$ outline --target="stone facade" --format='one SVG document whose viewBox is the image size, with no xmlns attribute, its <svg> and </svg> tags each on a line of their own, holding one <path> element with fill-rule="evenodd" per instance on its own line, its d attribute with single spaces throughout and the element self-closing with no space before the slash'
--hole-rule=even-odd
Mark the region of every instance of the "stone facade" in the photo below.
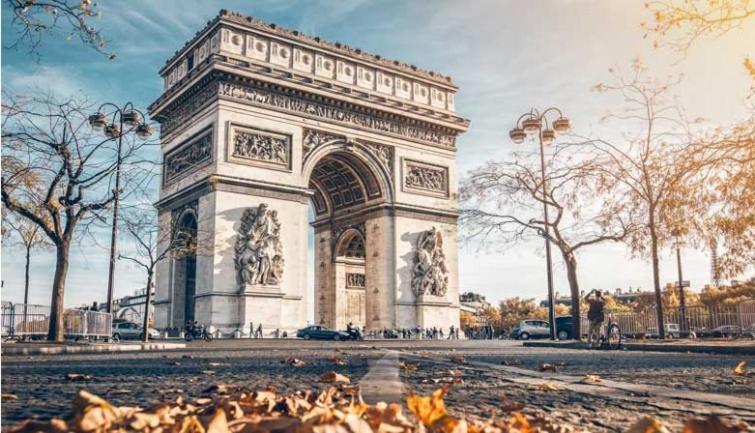
<svg viewBox="0 0 755 433">
<path fill-rule="evenodd" d="M 164 93 L 150 106 L 151 115 L 161 122 L 162 150 L 165 164 L 158 211 L 164 227 L 194 224 L 198 245 L 196 255 L 160 263 L 157 270 L 155 322 L 159 328 L 180 327 L 190 318 L 228 333 L 238 330 L 249 333 L 249 323 L 262 324 L 265 334 L 278 329 L 292 331 L 305 325 L 307 303 L 307 237 L 309 224 L 315 231 L 314 294 L 315 321 L 340 330 L 348 323 L 373 328 L 458 325 L 458 298 L 455 165 L 456 137 L 467 129 L 469 122 L 454 113 L 453 96 L 457 89 L 448 77 L 287 30 L 223 11 L 169 60 L 162 70 Z M 316 218 L 308 222 L 310 205 Z"/>
</svg>

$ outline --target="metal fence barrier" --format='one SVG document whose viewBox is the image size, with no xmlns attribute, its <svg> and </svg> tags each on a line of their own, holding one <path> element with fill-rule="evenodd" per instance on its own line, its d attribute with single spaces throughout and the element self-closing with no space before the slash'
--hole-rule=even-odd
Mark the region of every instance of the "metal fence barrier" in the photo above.
<svg viewBox="0 0 755 433">
<path fill-rule="evenodd" d="M 677 324 L 681 330 L 691 330 L 701 335 L 709 334 L 717 330 L 727 335 L 735 335 L 755 331 L 755 301 L 747 300 L 734 305 L 696 306 L 687 307 L 683 316 L 680 308 L 672 308 L 664 310 L 664 324 Z M 641 312 L 623 313 L 611 313 L 613 322 L 618 324 L 622 334 L 626 336 L 641 337 L 648 333 L 657 335 L 658 331 L 656 312 L 654 306 Z M 581 322 L 582 333 L 586 333 L 588 328 L 588 319 L 583 316 Z M 686 328 L 682 322 L 686 321 Z"/>
<path fill-rule="evenodd" d="M 2 323 L 2 337 L 13 338 L 43 337 L 49 332 L 50 307 L 42 305 L 22 304 L 13 304 L 3 301 L 0 319 Z M 112 332 L 112 317 L 111 313 L 76 309 L 65 309 L 63 316 L 64 333 L 67 338 L 88 338 L 92 337 L 109 338 Z"/>
</svg>

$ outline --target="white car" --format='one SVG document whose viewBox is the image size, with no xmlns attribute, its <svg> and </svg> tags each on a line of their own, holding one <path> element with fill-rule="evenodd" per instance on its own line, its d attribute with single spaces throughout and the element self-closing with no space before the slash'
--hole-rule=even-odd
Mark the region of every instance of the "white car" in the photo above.
<svg viewBox="0 0 755 433">
<path fill-rule="evenodd" d="M 676 338 L 680 338 L 680 325 L 675 323 L 668 323 L 664 325 L 665 333 L 665 337 L 668 339 Z M 657 327 L 649 327 L 646 331 L 644 338 L 648 339 L 655 338 L 659 338 Z"/>
<path fill-rule="evenodd" d="M 142 333 L 142 326 L 136 323 L 130 322 L 120 322 L 118 323 L 114 323 L 112 327 L 112 337 L 114 341 L 125 340 L 137 340 L 141 339 Z M 159 332 L 153 328 L 149 328 L 148 333 L 149 339 L 160 338 Z"/>
</svg>

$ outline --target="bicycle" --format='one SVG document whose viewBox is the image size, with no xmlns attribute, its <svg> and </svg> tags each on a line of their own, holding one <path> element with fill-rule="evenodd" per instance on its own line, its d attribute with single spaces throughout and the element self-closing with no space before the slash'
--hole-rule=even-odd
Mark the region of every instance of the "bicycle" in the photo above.
<svg viewBox="0 0 755 433">
<path fill-rule="evenodd" d="M 621 331 L 617 323 L 613 322 L 613 318 L 610 314 L 608 317 L 608 321 L 605 326 L 605 332 L 602 332 L 599 338 L 599 348 L 605 350 L 617 350 L 621 348 L 622 338 Z"/>
</svg>

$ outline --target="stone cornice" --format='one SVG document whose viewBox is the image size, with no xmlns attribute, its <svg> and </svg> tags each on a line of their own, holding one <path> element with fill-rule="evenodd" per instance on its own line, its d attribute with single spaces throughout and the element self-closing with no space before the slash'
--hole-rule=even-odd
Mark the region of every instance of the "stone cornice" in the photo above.
<svg viewBox="0 0 755 433">
<path fill-rule="evenodd" d="M 265 197 L 270 197 L 303 203 L 307 203 L 313 193 L 310 189 L 289 186 L 270 182 L 256 181 L 228 176 L 218 175 L 211 175 L 203 178 L 177 192 L 167 195 L 153 205 L 159 210 L 171 209 L 205 194 L 215 191 L 233 192 L 245 194 L 254 194 Z"/>
<path fill-rule="evenodd" d="M 447 149 L 454 150 L 457 135 L 468 127 L 469 121 L 460 117 L 445 115 L 444 126 L 430 121 L 433 119 L 423 120 L 322 95 L 260 80 L 236 75 L 230 72 L 212 69 L 202 76 L 198 74 L 193 84 L 171 100 L 166 93 L 149 107 L 151 115 L 161 122 L 161 135 L 168 135 L 185 122 L 195 113 L 217 99 L 225 99 L 322 121 L 330 122 L 371 132 L 390 135 L 400 138 Z"/>
<path fill-rule="evenodd" d="M 162 74 L 188 51 L 214 27 L 220 23 L 225 23 L 238 25 L 244 28 L 261 32 L 268 36 L 281 37 L 293 42 L 297 42 L 308 46 L 335 54 L 349 57 L 354 60 L 366 62 L 397 72 L 421 78 L 439 84 L 456 88 L 450 77 L 428 70 L 394 60 L 386 59 L 380 56 L 336 42 L 325 41 L 319 37 L 313 37 L 296 30 L 290 30 L 271 23 L 266 22 L 250 16 L 244 16 L 239 13 L 222 9 L 217 17 L 208 21 L 204 28 L 197 32 L 193 38 L 187 42 L 168 59 L 160 72 Z"/>
<path fill-rule="evenodd" d="M 316 229 L 323 226 L 328 226 L 332 223 L 340 224 L 351 220 L 356 221 L 364 216 L 379 213 L 401 217 L 413 218 L 431 221 L 441 223 L 455 224 L 460 214 L 457 210 L 442 209 L 411 205 L 399 203 L 387 203 L 386 202 L 366 206 L 362 209 L 341 215 L 329 216 L 322 218 L 318 218 L 310 224 Z"/>
</svg>

